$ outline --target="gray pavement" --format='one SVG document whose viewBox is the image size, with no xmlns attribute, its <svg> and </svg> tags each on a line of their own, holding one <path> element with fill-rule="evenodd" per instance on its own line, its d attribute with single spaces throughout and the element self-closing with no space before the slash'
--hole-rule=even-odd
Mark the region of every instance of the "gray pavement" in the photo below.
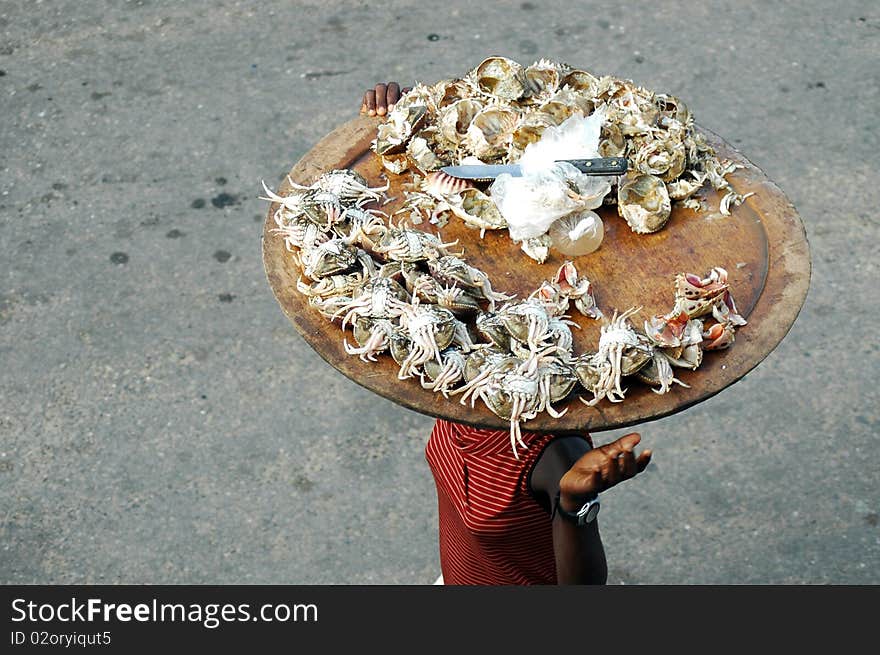
<svg viewBox="0 0 880 655">
<path fill-rule="evenodd" d="M 0 10 L 0 583 L 432 583 L 438 572 L 435 497 L 422 449 L 433 421 L 372 395 L 332 370 L 299 338 L 279 309 L 264 277 L 259 235 L 267 204 L 258 198 L 262 178 L 272 186 L 325 133 L 354 116 L 362 89 L 378 80 L 431 81 L 461 74 L 488 54 L 505 54 L 526 64 L 544 55 L 681 96 L 701 123 L 734 144 L 784 190 L 804 219 L 813 254 L 813 284 L 802 313 L 785 341 L 746 379 L 687 412 L 640 427 L 656 459 L 644 476 L 609 493 L 600 519 L 613 583 L 880 583 L 880 515 L 877 376 L 878 108 L 880 104 L 880 13 L 876 2 L 449 2 L 437 3 L 63 1 L 4 0 Z"/>
</svg>

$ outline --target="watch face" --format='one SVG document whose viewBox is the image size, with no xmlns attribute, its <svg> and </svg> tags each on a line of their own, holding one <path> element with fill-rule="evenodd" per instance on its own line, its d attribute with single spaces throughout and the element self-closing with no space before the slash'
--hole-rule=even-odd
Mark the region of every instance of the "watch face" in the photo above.
<svg viewBox="0 0 880 655">
<path fill-rule="evenodd" d="M 584 517 L 585 522 L 592 522 L 596 517 L 598 513 L 600 506 L 598 503 L 593 503 L 590 507 L 587 512 L 585 518 Z"/>
</svg>

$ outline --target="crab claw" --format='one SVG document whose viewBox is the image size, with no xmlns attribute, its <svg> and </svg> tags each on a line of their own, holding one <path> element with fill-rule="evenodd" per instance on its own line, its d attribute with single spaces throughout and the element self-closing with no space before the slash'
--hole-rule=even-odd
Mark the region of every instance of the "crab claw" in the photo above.
<svg viewBox="0 0 880 655">
<path fill-rule="evenodd" d="M 748 323 L 737 311 L 732 296 L 729 291 L 725 291 L 721 299 L 714 304 L 712 314 L 719 322 L 728 323 L 738 327 Z"/>
<path fill-rule="evenodd" d="M 724 349 L 733 344 L 735 337 L 735 329 L 730 323 L 716 323 L 706 330 L 703 335 L 705 341 L 702 345 L 704 350 L 715 350 Z"/>
<path fill-rule="evenodd" d="M 713 268 L 708 277 L 701 279 L 692 273 L 678 274 L 675 279 L 675 294 L 676 298 L 693 299 L 702 299 L 715 298 L 728 289 L 726 270 L 719 268 Z"/>
<path fill-rule="evenodd" d="M 682 311 L 675 315 L 670 315 L 664 316 L 656 315 L 649 320 L 644 322 L 645 334 L 657 345 L 664 347 L 678 347 L 681 343 L 682 337 L 689 319 L 687 312 Z"/>
</svg>

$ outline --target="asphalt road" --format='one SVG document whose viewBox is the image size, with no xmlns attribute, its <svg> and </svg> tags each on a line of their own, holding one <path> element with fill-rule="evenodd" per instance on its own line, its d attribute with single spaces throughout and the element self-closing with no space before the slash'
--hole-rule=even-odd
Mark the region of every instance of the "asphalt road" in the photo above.
<svg viewBox="0 0 880 655">
<path fill-rule="evenodd" d="M 880 495 L 878 485 L 877 207 L 880 203 L 877 108 L 880 104 L 880 12 L 876 2 L 457 2 L 161 2 L 4 0 L 0 10 L 0 583 L 431 583 L 439 572 L 434 487 L 422 450 L 433 421 L 378 398 L 331 370 L 296 334 L 271 295 L 260 259 L 260 232 L 268 204 L 258 198 L 264 178 L 272 186 L 321 136 L 355 115 L 363 89 L 379 80 L 432 81 L 462 74 L 489 54 L 504 54 L 527 64 L 543 55 L 675 94 L 686 100 L 699 122 L 734 144 L 786 192 L 806 224 L 813 255 L 812 286 L 802 313 L 784 342 L 743 381 L 684 413 L 640 427 L 655 460 L 643 476 L 608 493 L 600 520 L 613 584 L 880 583 Z"/>
</svg>

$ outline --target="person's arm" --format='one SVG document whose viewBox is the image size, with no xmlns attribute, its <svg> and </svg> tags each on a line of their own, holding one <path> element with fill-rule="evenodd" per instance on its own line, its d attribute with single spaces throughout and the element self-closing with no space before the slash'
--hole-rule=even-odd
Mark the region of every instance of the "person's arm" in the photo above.
<svg viewBox="0 0 880 655">
<path fill-rule="evenodd" d="M 633 450 L 640 439 L 640 434 L 631 433 L 611 443 L 592 449 L 587 440 L 579 436 L 561 437 L 552 441 L 545 449 L 533 468 L 530 482 L 533 492 L 543 499 L 552 513 L 558 492 L 561 507 L 570 512 L 577 511 L 591 496 L 604 491 L 644 470 L 651 458 L 651 450 L 646 450 L 637 456 Z M 553 523 L 553 538 L 557 572 L 557 583 L 562 584 L 604 584 L 607 580 L 607 563 L 599 532 L 597 519 L 582 527 L 578 527 L 554 512 Z"/>
</svg>

